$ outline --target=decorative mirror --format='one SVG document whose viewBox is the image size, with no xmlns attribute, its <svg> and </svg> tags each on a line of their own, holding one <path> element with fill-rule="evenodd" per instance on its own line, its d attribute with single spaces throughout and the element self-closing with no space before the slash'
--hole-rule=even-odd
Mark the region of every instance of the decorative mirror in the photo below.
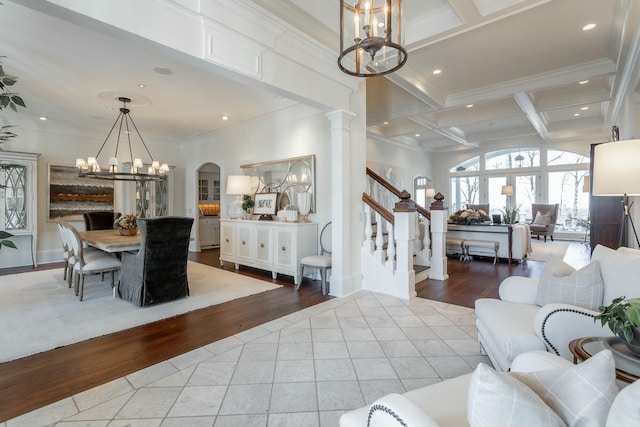
<svg viewBox="0 0 640 427">
<path fill-rule="evenodd" d="M 284 209 L 289 205 L 296 206 L 301 214 L 305 216 L 311 212 L 315 212 L 315 155 L 298 157 L 252 164 L 242 165 L 243 173 L 252 177 L 252 189 L 253 193 L 275 192 L 279 193 L 279 209 Z"/>
</svg>

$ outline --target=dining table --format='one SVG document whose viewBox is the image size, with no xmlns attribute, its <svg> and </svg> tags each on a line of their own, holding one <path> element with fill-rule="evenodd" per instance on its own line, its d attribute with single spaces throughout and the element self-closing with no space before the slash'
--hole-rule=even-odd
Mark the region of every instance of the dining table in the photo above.
<svg viewBox="0 0 640 427">
<path fill-rule="evenodd" d="M 79 232 L 80 238 L 89 245 L 96 248 L 109 253 L 116 253 L 128 251 L 134 251 L 139 249 L 141 244 L 141 238 L 139 233 L 132 235 L 121 235 L 118 230 L 112 229 L 108 229 L 104 230 L 92 230 Z"/>
</svg>

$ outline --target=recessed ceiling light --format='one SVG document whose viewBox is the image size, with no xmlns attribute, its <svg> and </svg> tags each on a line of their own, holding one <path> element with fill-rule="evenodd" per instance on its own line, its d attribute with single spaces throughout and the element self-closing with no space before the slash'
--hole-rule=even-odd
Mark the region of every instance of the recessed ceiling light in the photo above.
<svg viewBox="0 0 640 427">
<path fill-rule="evenodd" d="M 580 113 L 574 113 L 574 117 L 576 117 L 580 116 Z"/>
<path fill-rule="evenodd" d="M 471 108 L 475 105 L 473 104 L 470 104 L 466 105 L 466 108 Z"/>
<path fill-rule="evenodd" d="M 590 81 L 588 80 L 584 80 L 579 82 L 580 85 L 586 84 Z"/>
<path fill-rule="evenodd" d="M 114 109 L 113 107 L 106 107 L 106 110 L 111 111 L 115 110 Z"/>
<path fill-rule="evenodd" d="M 389 123 L 390 122 L 386 121 L 382 123 L 385 125 L 388 125 Z"/>
<path fill-rule="evenodd" d="M 418 137 L 422 136 L 418 133 L 414 135 L 417 137 Z"/>
<path fill-rule="evenodd" d="M 583 106 L 585 107 L 581 107 L 581 111 L 582 109 L 584 111 L 589 109 L 589 107 L 587 106 Z"/>
<path fill-rule="evenodd" d="M 220 118 L 224 121 L 226 121 L 230 118 L 229 117 L 225 115 Z"/>
<path fill-rule="evenodd" d="M 592 29 L 596 27 L 596 24 L 592 23 L 591 23 L 582 27 L 583 32 L 584 31 L 587 31 Z"/>
<path fill-rule="evenodd" d="M 41 116 L 39 119 L 42 121 L 46 121 L 48 118 L 44 116 Z"/>
<path fill-rule="evenodd" d="M 154 73 L 155 72 L 162 75 L 171 75 L 173 72 L 170 68 L 162 66 L 158 66 L 153 69 Z"/>
<path fill-rule="evenodd" d="M 436 69 L 431 72 L 435 75 L 437 75 L 441 73 L 443 71 L 440 69 Z"/>
</svg>

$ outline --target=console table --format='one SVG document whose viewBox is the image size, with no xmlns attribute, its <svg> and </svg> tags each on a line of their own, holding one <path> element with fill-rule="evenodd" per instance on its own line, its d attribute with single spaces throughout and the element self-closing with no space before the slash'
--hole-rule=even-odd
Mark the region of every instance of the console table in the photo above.
<svg viewBox="0 0 640 427">
<path fill-rule="evenodd" d="M 302 258 L 309 255 L 314 255 L 318 253 L 318 229 L 316 223 L 303 223 L 276 221 L 261 221 L 220 219 L 221 236 L 220 247 L 220 261 L 223 266 L 225 261 L 234 263 L 236 269 L 243 265 L 271 271 L 273 279 L 277 278 L 277 273 L 294 276 L 294 283 L 298 284 L 301 279 L 299 275 L 299 265 Z"/>
<path fill-rule="evenodd" d="M 478 240 L 495 241 L 500 244 L 498 251 L 498 257 L 507 259 L 510 264 L 513 257 L 513 230 L 511 225 L 503 225 L 481 224 L 474 225 L 448 224 L 447 231 L 447 235 L 454 238 L 464 240 Z"/>
</svg>

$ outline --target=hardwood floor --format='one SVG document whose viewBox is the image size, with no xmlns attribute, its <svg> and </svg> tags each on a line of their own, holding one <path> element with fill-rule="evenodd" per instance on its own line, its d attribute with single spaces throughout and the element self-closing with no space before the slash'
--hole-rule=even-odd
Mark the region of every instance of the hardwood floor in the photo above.
<svg viewBox="0 0 640 427">
<path fill-rule="evenodd" d="M 320 281 L 305 280 L 298 293 L 294 291 L 292 277 L 282 276 L 273 281 L 269 272 L 242 267 L 238 273 L 284 285 L 282 288 L 235 300 L 157 322 L 0 364 L 0 422 L 7 420 L 88 389 L 269 321 L 324 301 L 330 298 L 322 295 Z M 443 281 L 427 280 L 415 285 L 420 297 L 472 307 L 475 299 L 483 297 L 497 297 L 497 289 L 501 280 L 511 275 L 538 277 L 544 263 L 532 261 L 509 265 L 503 262 L 494 265 L 489 261 L 460 262 L 453 259 L 448 262 L 449 280 Z M 190 253 L 190 260 L 219 267 L 219 250 L 208 250 L 198 253 Z M 0 275 L 33 270 L 32 268 L 0 269 Z M 61 264 L 38 267 L 38 269 L 59 268 Z M 225 266 L 228 270 L 233 271 L 233 266 Z"/>
</svg>

